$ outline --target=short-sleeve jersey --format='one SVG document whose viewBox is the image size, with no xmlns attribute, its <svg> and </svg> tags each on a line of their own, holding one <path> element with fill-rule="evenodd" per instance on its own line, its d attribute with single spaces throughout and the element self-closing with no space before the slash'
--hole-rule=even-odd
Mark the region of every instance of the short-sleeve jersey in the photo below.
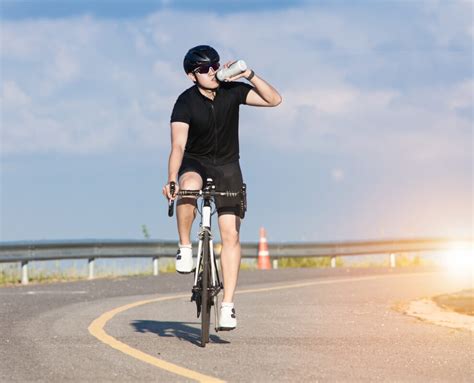
<svg viewBox="0 0 474 383">
<path fill-rule="evenodd" d="M 240 82 L 225 82 L 220 84 L 213 101 L 202 95 L 196 85 L 184 91 L 178 98 L 174 106 L 171 117 L 171 122 L 183 122 L 189 124 L 188 136 L 185 149 L 185 155 L 210 162 L 217 165 L 221 165 L 239 160 L 239 136 L 238 132 L 239 118 L 239 104 L 244 104 L 248 93 L 254 87 Z"/>
</svg>

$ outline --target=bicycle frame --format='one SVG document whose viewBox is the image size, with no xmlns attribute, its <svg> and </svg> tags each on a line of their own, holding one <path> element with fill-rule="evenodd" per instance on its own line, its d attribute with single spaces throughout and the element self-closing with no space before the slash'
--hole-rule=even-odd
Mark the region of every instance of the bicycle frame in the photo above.
<svg viewBox="0 0 474 383">
<path fill-rule="evenodd" d="M 214 306 L 215 320 L 215 329 L 217 333 L 220 330 L 219 325 L 219 316 L 218 297 L 223 285 L 220 280 L 213 244 L 213 237 L 211 227 L 211 218 L 214 213 L 212 210 L 212 204 L 214 196 L 231 197 L 241 197 L 240 210 L 240 217 L 244 219 L 246 208 L 246 186 L 244 183 L 241 191 L 237 192 L 224 191 L 222 192 L 215 191 L 215 186 L 212 179 L 207 179 L 205 187 L 201 190 L 180 190 L 178 195 L 185 196 L 202 197 L 203 201 L 202 208 L 200 212 L 201 218 L 198 247 L 197 260 L 194 277 L 191 300 L 196 302 L 197 310 L 197 316 L 201 316 L 202 327 L 201 340 L 201 346 L 204 347 L 209 341 L 210 316 L 211 306 Z M 170 201 L 169 205 L 168 214 L 170 217 L 173 215 L 174 201 Z M 170 189 L 172 196 L 174 193 L 175 183 L 170 183 Z"/>
<path fill-rule="evenodd" d="M 199 289 L 199 278 L 201 270 L 204 270 L 203 263 L 207 261 L 211 270 L 208 291 L 210 302 L 214 307 L 215 321 L 214 325 L 216 332 L 219 331 L 219 319 L 218 296 L 223 286 L 220 280 L 214 249 L 213 238 L 211 227 L 212 207 L 211 202 L 212 198 L 211 195 L 203 194 L 203 204 L 201 214 L 201 219 L 200 230 L 198 236 L 199 240 L 198 245 L 197 259 L 194 278 L 193 292 Z M 206 239 L 206 236 L 208 241 L 209 259 L 204 259 L 203 249 L 204 249 L 203 243 Z M 208 179 L 207 182 L 206 187 L 208 191 L 213 187 L 212 179 Z M 199 315 L 199 307 L 198 309 L 198 317 Z"/>
<path fill-rule="evenodd" d="M 199 238 L 196 268 L 195 272 L 194 285 L 197 285 L 198 274 L 197 271 L 198 271 L 202 261 L 202 252 L 204 236 L 204 232 L 207 231 L 209 234 L 210 264 L 211 266 L 211 281 L 214 285 L 214 283 L 220 282 L 217 268 L 216 264 L 216 260 L 214 252 L 211 225 L 212 206 L 206 206 L 206 202 L 210 201 L 205 201 L 203 206 L 202 215 L 201 228 L 197 238 Z"/>
</svg>

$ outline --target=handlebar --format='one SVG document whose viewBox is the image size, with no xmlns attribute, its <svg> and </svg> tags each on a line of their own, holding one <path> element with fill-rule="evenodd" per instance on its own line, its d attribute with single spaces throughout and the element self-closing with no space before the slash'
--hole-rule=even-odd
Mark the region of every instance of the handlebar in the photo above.
<svg viewBox="0 0 474 383">
<path fill-rule="evenodd" d="M 181 190 L 176 194 L 179 196 L 184 196 L 207 197 L 207 196 L 211 197 L 215 196 L 230 197 L 238 197 L 243 192 L 232 192 L 228 191 L 222 192 L 211 190 Z"/>
<path fill-rule="evenodd" d="M 208 198 L 215 197 L 241 197 L 240 210 L 240 217 L 244 218 L 247 208 L 246 197 L 246 184 L 243 183 L 242 190 L 237 192 L 225 191 L 216 191 L 214 185 L 208 181 L 208 184 L 201 190 L 181 190 L 177 193 L 175 193 L 175 182 L 170 182 L 170 191 L 173 196 L 188 196 Z M 173 216 L 174 208 L 174 200 L 169 200 L 168 211 L 168 216 L 171 217 Z"/>
</svg>

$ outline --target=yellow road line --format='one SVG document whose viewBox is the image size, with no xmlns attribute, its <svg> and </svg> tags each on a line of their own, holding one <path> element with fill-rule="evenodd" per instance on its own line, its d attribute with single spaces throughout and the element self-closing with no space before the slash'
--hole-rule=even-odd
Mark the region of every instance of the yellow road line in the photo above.
<svg viewBox="0 0 474 383">
<path fill-rule="evenodd" d="M 104 328 L 108 321 L 112 319 L 117 314 L 142 305 L 169 300 L 185 298 L 189 297 L 189 294 L 176 295 L 152 299 L 131 303 L 114 309 L 103 314 L 92 322 L 88 328 L 89 332 L 98 339 L 109 346 L 135 358 L 172 373 L 201 382 L 225 382 L 223 381 L 197 372 L 157 358 L 143 352 L 119 341 L 105 332 Z"/>
<path fill-rule="evenodd" d="M 201 382 L 219 382 L 223 383 L 224 381 L 177 365 L 152 356 L 130 346 L 116 339 L 105 332 L 104 328 L 108 321 L 112 319 L 117 314 L 142 305 L 163 301 L 186 298 L 189 297 L 189 293 L 157 298 L 135 302 L 114 309 L 106 312 L 92 322 L 88 328 L 89 332 L 95 337 L 107 345 L 137 359 L 172 373 Z M 257 293 L 278 290 L 328 284 L 343 283 L 376 279 L 398 276 L 415 276 L 431 274 L 433 273 L 419 273 L 415 274 L 408 274 L 386 275 L 372 276 L 353 278 L 335 279 L 298 283 L 262 288 L 249 289 L 236 292 L 238 294 Z"/>
</svg>

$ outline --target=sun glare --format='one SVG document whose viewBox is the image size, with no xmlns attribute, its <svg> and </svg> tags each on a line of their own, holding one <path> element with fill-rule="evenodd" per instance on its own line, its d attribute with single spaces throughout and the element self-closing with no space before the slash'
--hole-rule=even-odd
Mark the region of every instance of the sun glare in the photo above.
<svg viewBox="0 0 474 383">
<path fill-rule="evenodd" d="M 443 264 L 444 268 L 452 274 L 463 276 L 469 276 L 474 277 L 474 246 L 472 242 L 468 241 L 462 242 L 456 242 L 452 244 L 450 249 L 446 251 L 443 255 Z"/>
</svg>

